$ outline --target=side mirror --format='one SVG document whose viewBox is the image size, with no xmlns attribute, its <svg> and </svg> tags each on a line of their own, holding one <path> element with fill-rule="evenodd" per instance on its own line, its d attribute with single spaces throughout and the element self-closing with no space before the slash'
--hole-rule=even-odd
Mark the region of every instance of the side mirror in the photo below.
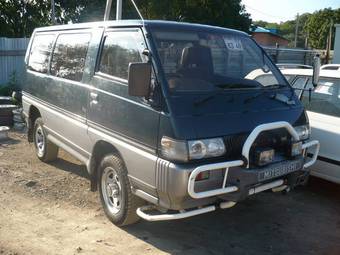
<svg viewBox="0 0 340 255">
<path fill-rule="evenodd" d="M 319 55 L 316 55 L 313 60 L 313 73 L 312 82 L 314 87 L 316 87 L 317 86 L 319 81 L 320 71 L 321 63 Z"/>
<path fill-rule="evenodd" d="M 144 97 L 148 97 L 150 92 L 151 76 L 151 64 L 149 63 L 131 63 L 129 64 L 128 75 L 128 87 L 129 95 L 133 96 Z"/>
</svg>

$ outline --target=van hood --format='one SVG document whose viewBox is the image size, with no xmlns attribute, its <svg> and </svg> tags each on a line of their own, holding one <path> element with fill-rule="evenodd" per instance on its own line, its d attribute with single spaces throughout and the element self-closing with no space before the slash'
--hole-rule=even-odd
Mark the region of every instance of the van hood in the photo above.
<svg viewBox="0 0 340 255">
<path fill-rule="evenodd" d="M 301 121 L 306 122 L 304 115 L 304 110 L 302 105 L 295 95 L 292 95 L 290 90 L 281 90 L 254 97 L 254 92 L 241 94 L 225 93 L 209 97 L 209 95 L 186 95 L 174 96 L 170 99 L 171 113 L 171 120 L 174 134 L 177 139 L 198 139 L 216 137 L 244 133 L 249 133 L 257 126 L 266 123 L 281 121 L 285 121 L 293 125 L 302 125 Z M 290 98 L 293 103 L 289 105 L 281 101 L 271 98 L 276 93 Z"/>
</svg>

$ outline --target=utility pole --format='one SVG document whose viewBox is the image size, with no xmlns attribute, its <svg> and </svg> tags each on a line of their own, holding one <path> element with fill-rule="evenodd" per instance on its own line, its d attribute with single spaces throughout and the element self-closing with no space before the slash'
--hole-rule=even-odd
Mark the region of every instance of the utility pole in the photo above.
<svg viewBox="0 0 340 255">
<path fill-rule="evenodd" d="M 299 26 L 299 21 L 300 17 L 298 12 L 297 16 L 296 21 L 295 36 L 294 47 L 297 48 L 298 32 Z"/>
<path fill-rule="evenodd" d="M 55 1 L 53 0 L 51 0 L 51 20 L 52 24 L 56 25 L 54 24 L 56 24 L 55 9 Z"/>
<path fill-rule="evenodd" d="M 330 24 L 330 26 L 329 35 L 327 40 L 326 55 L 326 64 L 328 64 L 329 63 L 330 55 L 331 48 L 332 44 L 332 40 L 333 24 L 333 19 Z"/>
<path fill-rule="evenodd" d="M 304 48 L 307 49 L 308 49 L 308 42 L 309 44 L 308 40 L 309 36 L 309 33 L 308 30 L 305 38 L 305 44 Z"/>
</svg>

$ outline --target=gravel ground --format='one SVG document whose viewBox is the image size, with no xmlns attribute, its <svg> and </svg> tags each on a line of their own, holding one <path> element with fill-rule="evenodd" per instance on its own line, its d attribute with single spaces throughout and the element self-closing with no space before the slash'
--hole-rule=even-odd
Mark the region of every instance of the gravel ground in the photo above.
<svg viewBox="0 0 340 255">
<path fill-rule="evenodd" d="M 312 178 L 307 187 L 299 188 L 285 195 L 266 192 L 252 197 L 230 209 L 217 211 L 209 214 L 178 221 L 153 223 L 142 221 L 138 224 L 122 228 L 112 225 L 103 214 L 97 194 L 90 192 L 88 176 L 84 166 L 66 153 L 60 151 L 58 160 L 51 164 L 44 164 L 35 157 L 33 146 L 28 144 L 24 134 L 11 132 L 9 142 L 0 144 L 0 254 L 165 254 L 326 254 L 340 254 L 340 186 L 317 179 Z"/>
</svg>

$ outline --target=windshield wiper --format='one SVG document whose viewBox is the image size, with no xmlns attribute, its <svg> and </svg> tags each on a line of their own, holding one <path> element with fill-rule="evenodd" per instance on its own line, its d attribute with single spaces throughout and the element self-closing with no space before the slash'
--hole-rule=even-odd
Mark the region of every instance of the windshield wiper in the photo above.
<svg viewBox="0 0 340 255">
<path fill-rule="evenodd" d="M 290 96 L 290 98 L 283 94 L 280 94 L 276 93 L 269 96 L 270 99 L 273 99 L 286 104 L 289 105 L 295 105 L 296 103 Z M 267 93 L 268 91 L 264 89 L 264 90 L 249 97 L 244 100 L 244 104 L 246 104 L 250 102 L 250 101 L 259 97 Z M 274 85 L 267 86 L 264 88 L 273 88 L 286 87 L 286 85 L 280 84 L 276 84 Z"/>
<path fill-rule="evenodd" d="M 224 89 L 228 88 L 229 89 L 246 88 L 259 88 L 256 86 L 248 84 L 236 83 L 228 83 L 224 84 L 220 84 L 214 85 L 219 88 Z"/>
<path fill-rule="evenodd" d="M 214 98 L 217 94 L 218 93 L 213 93 L 215 94 L 212 94 L 208 96 L 201 99 L 197 100 L 194 101 L 194 106 L 198 106 L 203 104 L 209 101 Z"/>
<path fill-rule="evenodd" d="M 207 102 L 214 98 L 214 97 L 222 92 L 223 92 L 224 89 L 230 89 L 249 88 L 254 88 L 258 89 L 259 88 L 258 86 L 254 86 L 253 81 L 250 81 L 251 84 L 247 84 L 247 82 L 241 83 L 243 82 L 237 83 L 231 83 L 217 84 L 214 86 L 218 89 L 212 94 L 208 95 L 208 96 L 201 99 L 195 101 L 193 105 L 198 106 Z M 231 100 L 232 102 L 232 99 Z"/>
<path fill-rule="evenodd" d="M 284 94 L 280 94 L 276 93 L 277 94 L 272 95 L 270 98 L 286 104 L 289 105 L 294 105 L 296 104 L 295 100 L 293 100 L 289 98 L 285 95 Z"/>
<path fill-rule="evenodd" d="M 220 89 L 211 94 L 205 97 L 194 101 L 194 106 L 199 106 L 207 102 L 216 97 L 216 95 L 221 94 L 219 93 L 223 92 L 223 89 Z M 231 99 L 227 102 L 231 102 L 233 101 L 233 97 L 231 94 Z"/>
<path fill-rule="evenodd" d="M 244 100 L 244 104 L 246 104 L 250 102 L 250 101 L 259 97 L 263 95 L 267 92 L 267 89 L 273 89 L 287 87 L 287 85 L 281 84 L 273 84 L 271 85 L 265 86 L 263 87 L 261 92 L 255 94 L 249 97 Z M 272 97 L 271 95 L 270 97 Z"/>
<path fill-rule="evenodd" d="M 272 84 L 270 85 L 264 86 L 265 90 L 267 88 L 271 88 L 269 89 L 274 88 L 280 88 L 289 87 L 287 85 L 283 84 Z"/>
<path fill-rule="evenodd" d="M 264 90 L 251 96 L 247 98 L 242 102 L 245 104 L 246 104 L 253 100 L 254 99 L 255 99 L 263 95 L 263 93 L 264 95 L 266 91 Z"/>
</svg>

